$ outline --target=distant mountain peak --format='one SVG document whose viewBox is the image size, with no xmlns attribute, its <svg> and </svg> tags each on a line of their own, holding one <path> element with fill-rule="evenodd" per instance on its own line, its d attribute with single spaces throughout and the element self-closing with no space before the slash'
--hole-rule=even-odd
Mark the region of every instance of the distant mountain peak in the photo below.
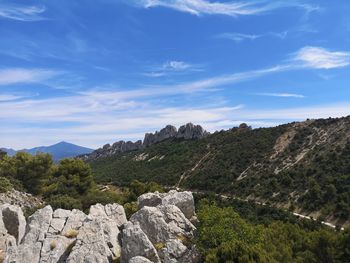
<svg viewBox="0 0 350 263">
<path fill-rule="evenodd" d="M 26 152 L 32 154 L 43 153 L 47 153 L 51 154 L 55 162 L 65 158 L 75 157 L 84 154 L 88 154 L 94 151 L 95 150 L 91 149 L 73 144 L 65 141 L 62 141 L 55 144 L 48 146 L 42 146 L 29 149 L 24 149 L 19 151 L 24 152 Z M 12 156 L 12 155 L 16 154 L 17 151 L 10 149 L 3 148 L 2 150 L 8 153 L 8 155 Z"/>
</svg>

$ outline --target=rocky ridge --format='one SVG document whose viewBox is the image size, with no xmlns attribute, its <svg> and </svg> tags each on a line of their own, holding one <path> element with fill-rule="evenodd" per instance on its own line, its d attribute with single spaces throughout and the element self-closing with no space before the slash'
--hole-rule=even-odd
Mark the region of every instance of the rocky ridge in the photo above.
<svg viewBox="0 0 350 263">
<path fill-rule="evenodd" d="M 91 207 L 88 215 L 78 210 L 68 210 L 58 209 L 54 211 L 51 206 L 47 206 L 37 211 L 26 220 L 20 207 L 14 205 L 6 204 L 0 206 L 0 261 L 11 263 L 24 263 L 31 262 L 35 263 L 78 262 L 105 262 L 138 263 L 147 262 L 184 263 L 199 262 L 200 258 L 196 248 L 191 242 L 196 230 L 194 224 L 196 220 L 193 196 L 191 192 L 183 192 L 171 191 L 165 194 L 157 193 L 147 193 L 138 198 L 139 209 L 128 221 L 123 207 L 118 204 L 110 204 L 106 205 L 96 204 Z"/>
<path fill-rule="evenodd" d="M 83 155 L 79 157 L 86 161 L 91 161 L 102 158 L 108 157 L 118 153 L 122 153 L 131 151 L 140 150 L 150 146 L 168 139 L 175 138 L 188 140 L 193 139 L 201 139 L 209 134 L 199 125 L 195 125 L 191 123 L 182 126 L 178 129 L 172 125 L 168 125 L 164 128 L 154 133 L 146 133 L 143 141 L 139 140 L 135 142 L 127 141 L 119 141 L 111 145 L 107 144 L 100 148 L 89 154 Z"/>
</svg>

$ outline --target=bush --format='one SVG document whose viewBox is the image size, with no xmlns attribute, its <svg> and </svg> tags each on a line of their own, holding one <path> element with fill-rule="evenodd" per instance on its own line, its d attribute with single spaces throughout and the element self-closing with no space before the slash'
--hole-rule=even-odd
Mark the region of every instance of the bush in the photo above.
<svg viewBox="0 0 350 263">
<path fill-rule="evenodd" d="M 132 202 L 124 204 L 124 207 L 127 218 L 130 218 L 132 214 L 133 214 L 138 211 L 138 207 L 136 202 Z"/>
<path fill-rule="evenodd" d="M 56 196 L 52 196 L 47 200 L 46 201 L 54 208 L 52 209 L 56 209 L 60 208 L 69 210 L 76 209 L 82 210 L 84 208 L 80 199 L 77 199 L 67 195 L 54 195 Z"/>
<path fill-rule="evenodd" d="M 0 193 L 5 193 L 11 190 L 13 187 L 11 183 L 8 179 L 4 177 L 0 177 Z"/>
</svg>

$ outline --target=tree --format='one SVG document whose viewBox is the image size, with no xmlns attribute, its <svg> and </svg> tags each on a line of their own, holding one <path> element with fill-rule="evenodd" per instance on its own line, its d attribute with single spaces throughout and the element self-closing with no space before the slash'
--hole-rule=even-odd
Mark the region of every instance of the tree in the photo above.
<svg viewBox="0 0 350 263">
<path fill-rule="evenodd" d="M 0 160 L 1 160 L 8 154 L 6 152 L 0 149 Z"/>
<path fill-rule="evenodd" d="M 48 154 L 38 154 L 33 156 L 28 153 L 22 152 L 18 152 L 15 156 L 11 157 L 7 156 L 3 157 L 0 162 L 0 176 L 6 177 L 12 180 L 14 179 L 19 180 L 27 191 L 34 194 L 40 194 L 44 186 L 50 178 L 52 170 L 51 170 L 53 163 L 52 157 Z"/>
<path fill-rule="evenodd" d="M 66 195 L 75 198 L 79 198 L 95 188 L 95 184 L 93 178 L 92 172 L 90 166 L 85 163 L 81 160 L 75 159 L 63 159 L 59 164 L 54 170 L 52 179 L 49 183 L 45 190 L 45 196 L 48 197 L 54 195 Z"/>
</svg>

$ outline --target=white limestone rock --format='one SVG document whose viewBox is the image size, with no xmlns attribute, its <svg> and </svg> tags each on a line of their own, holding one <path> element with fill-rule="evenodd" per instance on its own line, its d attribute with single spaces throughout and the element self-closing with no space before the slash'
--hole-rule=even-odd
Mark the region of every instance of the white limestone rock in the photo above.
<svg viewBox="0 0 350 263">
<path fill-rule="evenodd" d="M 121 263 L 129 263 L 132 258 L 139 256 L 146 258 L 154 263 L 159 263 L 161 262 L 157 253 L 157 252 L 152 243 L 147 236 L 142 230 L 140 226 L 136 223 L 128 222 L 124 226 L 122 233 L 122 244 Z"/>
</svg>

